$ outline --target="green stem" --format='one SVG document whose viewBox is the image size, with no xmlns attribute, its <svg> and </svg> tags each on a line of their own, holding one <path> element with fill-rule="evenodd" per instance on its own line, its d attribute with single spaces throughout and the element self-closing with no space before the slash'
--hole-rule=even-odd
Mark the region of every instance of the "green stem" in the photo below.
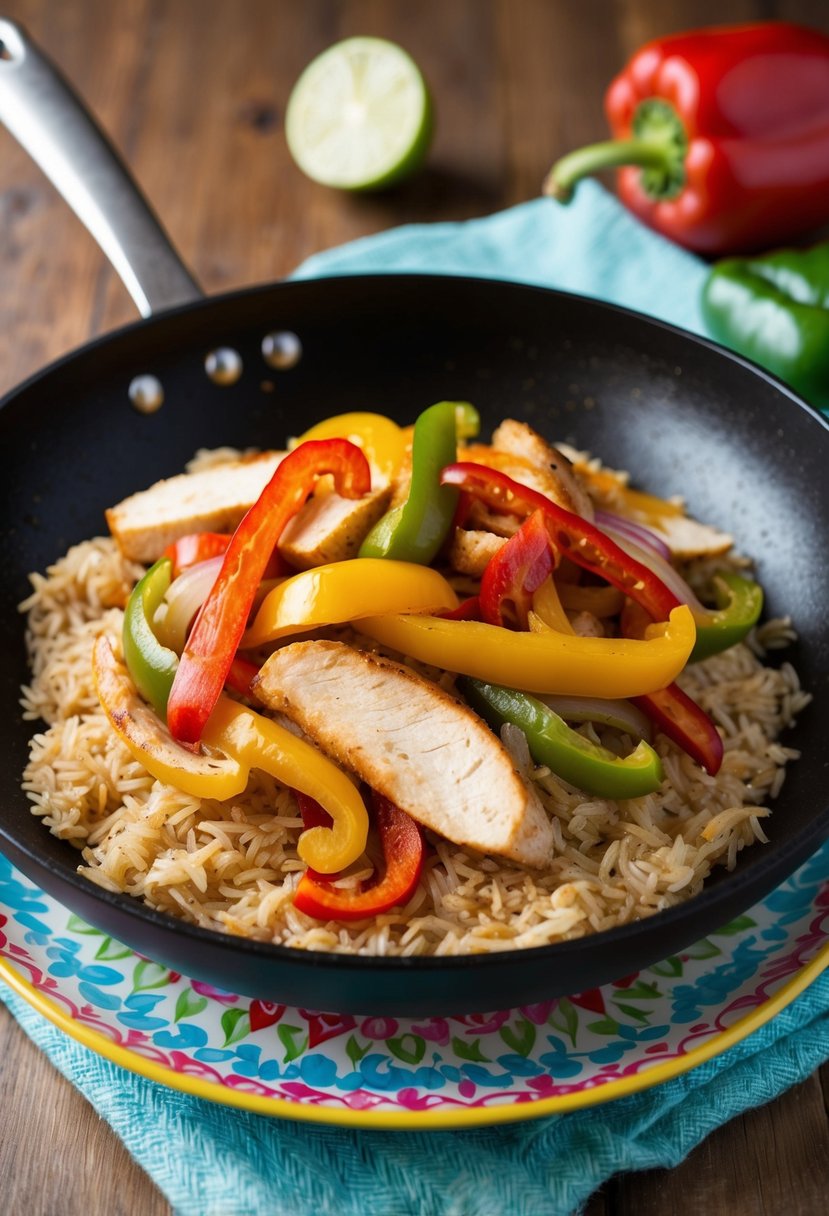
<svg viewBox="0 0 829 1216">
<path fill-rule="evenodd" d="M 675 155 L 671 146 L 664 138 L 655 139 L 631 138 L 626 140 L 609 140 L 586 146 L 567 154 L 554 164 L 542 187 L 543 194 L 565 203 L 571 200 L 575 184 L 584 177 L 607 168 L 629 165 L 656 170 L 667 175 L 671 173 L 674 163 Z"/>
</svg>

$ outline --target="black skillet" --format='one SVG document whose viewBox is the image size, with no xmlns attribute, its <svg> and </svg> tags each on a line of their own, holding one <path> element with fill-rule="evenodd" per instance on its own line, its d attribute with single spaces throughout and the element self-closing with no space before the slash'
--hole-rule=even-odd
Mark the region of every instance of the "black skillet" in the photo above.
<svg viewBox="0 0 829 1216">
<path fill-rule="evenodd" d="M 499 282 L 423 276 L 374 276 L 279 284 L 203 300 L 126 175 L 64 84 L 18 28 L 0 21 L 0 116 L 41 163 L 106 247 L 147 319 L 93 343 L 35 376 L 3 400 L 0 415 L 1 482 L 7 525 L 2 586 L 4 756 L 0 832 L 3 850 L 23 872 L 87 921 L 172 968 L 235 991 L 312 1008 L 417 1016 L 508 1007 L 593 987 L 671 955 L 725 923 L 773 889 L 829 835 L 828 753 L 823 726 L 829 718 L 829 429 L 822 419 L 773 379 L 716 346 L 632 313 L 579 297 Z M 221 936 L 157 914 L 131 898 L 102 891 L 75 873 L 79 855 L 33 819 L 19 785 L 32 724 L 21 720 L 17 696 L 26 675 L 22 621 L 15 607 L 27 592 L 27 572 L 42 569 L 74 543 L 103 531 L 103 509 L 133 491 L 178 471 L 199 445 L 277 446 L 319 418 L 349 409 L 377 410 L 409 422 L 424 406 L 439 398 L 473 399 L 489 428 L 507 414 L 524 418 L 552 437 L 592 449 L 656 494 L 684 493 L 694 514 L 733 533 L 740 549 L 756 557 L 769 615 L 792 614 L 801 640 L 787 653 L 815 700 L 785 741 L 803 750 L 774 805 L 767 846 L 747 850 L 733 873 L 717 872 L 696 899 L 654 917 L 593 937 L 549 947 L 454 959 L 371 959 L 292 950 Z M 282 330 L 298 334 L 302 357 L 290 370 L 275 370 L 262 359 L 264 337 Z M 220 346 L 239 352 L 245 371 L 235 384 L 220 388 L 205 375 L 205 355 Z M 166 398 L 159 412 L 142 416 L 131 404 L 127 390 L 134 376 L 158 376 Z"/>
</svg>

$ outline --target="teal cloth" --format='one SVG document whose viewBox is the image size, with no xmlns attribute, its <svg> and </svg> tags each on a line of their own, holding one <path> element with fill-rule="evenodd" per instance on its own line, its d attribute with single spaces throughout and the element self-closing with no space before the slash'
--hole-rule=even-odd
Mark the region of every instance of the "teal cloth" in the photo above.
<svg viewBox="0 0 829 1216">
<path fill-rule="evenodd" d="M 101 1059 L 63 1035 L 14 995 L 3 991 L 3 999 L 29 1035 L 99 1111 L 169 1199 L 178 1216 L 552 1216 L 573 1214 L 605 1179 L 620 1171 L 674 1166 L 712 1130 L 747 1108 L 767 1101 L 805 1077 L 829 1057 L 829 973 L 768 1024 L 718 1058 L 652 1090 L 596 1108 L 514 1125 L 460 1132 L 418 1133 L 353 1131 L 277 1120 L 225 1108 L 163 1088 Z M 703 329 L 697 303 L 705 268 L 698 260 L 640 226 L 602 188 L 586 182 L 568 210 L 540 200 L 470 223 L 409 226 L 315 256 L 301 267 L 297 277 L 391 270 L 474 274 L 558 287 L 623 304 L 701 333 Z"/>
</svg>

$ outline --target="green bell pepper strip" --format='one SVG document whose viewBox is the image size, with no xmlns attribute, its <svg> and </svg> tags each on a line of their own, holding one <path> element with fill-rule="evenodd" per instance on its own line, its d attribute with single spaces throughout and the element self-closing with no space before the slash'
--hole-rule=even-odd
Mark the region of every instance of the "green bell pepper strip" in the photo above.
<svg viewBox="0 0 829 1216">
<path fill-rule="evenodd" d="M 759 619 L 763 605 L 763 591 L 759 584 L 738 574 L 727 572 L 716 576 L 714 580 L 714 593 L 718 611 L 706 612 L 704 616 L 698 612 L 694 613 L 697 630 L 697 638 L 689 662 L 698 661 L 719 653 L 742 641 Z"/>
<path fill-rule="evenodd" d="M 458 490 L 440 484 L 441 469 L 457 460 L 457 437 L 471 437 L 477 433 L 479 422 L 477 411 L 470 404 L 442 401 L 421 412 L 414 425 L 411 482 L 407 500 L 385 514 L 371 530 L 360 547 L 359 557 L 388 558 L 424 564 L 431 563 L 449 533 L 458 499 Z"/>
<path fill-rule="evenodd" d="M 713 266 L 703 287 L 702 313 L 711 336 L 776 374 L 815 407 L 829 410 L 829 241 L 805 250 L 784 249 L 762 257 L 724 259 Z"/>
<path fill-rule="evenodd" d="M 536 763 L 545 765 L 559 777 L 589 794 L 616 800 L 638 797 L 658 790 L 662 780 L 662 766 L 659 756 L 647 742 L 641 741 L 629 756 L 620 758 L 607 749 L 595 744 L 568 726 L 564 720 L 538 700 L 524 693 L 474 679 L 461 679 L 458 686 L 466 700 L 495 729 L 509 722 L 520 728 L 526 736 L 530 752 Z"/>
<path fill-rule="evenodd" d="M 162 721 L 166 720 L 167 703 L 179 660 L 174 651 L 162 645 L 155 634 L 152 625 L 153 617 L 171 583 L 173 565 L 169 557 L 162 557 L 150 568 L 132 590 L 125 612 L 122 636 L 125 663 L 139 693 L 155 710 Z"/>
</svg>

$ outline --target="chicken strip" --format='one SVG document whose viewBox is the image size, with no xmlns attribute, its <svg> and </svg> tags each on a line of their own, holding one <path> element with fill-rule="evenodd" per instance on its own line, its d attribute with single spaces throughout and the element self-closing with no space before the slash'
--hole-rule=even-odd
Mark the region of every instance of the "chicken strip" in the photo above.
<svg viewBox="0 0 829 1216">
<path fill-rule="evenodd" d="M 479 717 L 440 688 L 398 663 L 335 641 L 296 642 L 277 651 L 267 661 L 252 685 L 258 698 L 293 721 L 326 752 L 420 822 L 453 842 L 487 853 L 497 853 L 529 866 L 542 867 L 549 863 L 554 846 L 551 825 L 537 795 L 516 772 L 508 752 Z"/>
<path fill-rule="evenodd" d="M 147 564 L 157 561 L 167 546 L 186 534 L 203 531 L 232 532 L 261 493 L 286 453 L 269 452 L 259 455 L 212 465 L 195 472 L 179 474 L 132 495 L 105 512 L 108 526 L 120 549 L 127 558 Z"/>
<path fill-rule="evenodd" d="M 507 453 L 525 461 L 537 471 L 536 481 L 517 473 L 515 479 L 536 488 L 562 507 L 591 521 L 594 516 L 594 509 L 586 488 L 568 458 L 558 449 L 550 444 L 527 424 L 513 419 L 507 419 L 493 432 L 492 445 L 496 451 Z"/>
<path fill-rule="evenodd" d="M 302 570 L 357 557 L 362 541 L 387 508 L 391 493 L 390 487 L 370 491 L 360 499 L 347 499 L 333 492 L 318 496 L 312 496 L 285 528 L 278 543 L 279 553 L 295 568 Z"/>
</svg>

